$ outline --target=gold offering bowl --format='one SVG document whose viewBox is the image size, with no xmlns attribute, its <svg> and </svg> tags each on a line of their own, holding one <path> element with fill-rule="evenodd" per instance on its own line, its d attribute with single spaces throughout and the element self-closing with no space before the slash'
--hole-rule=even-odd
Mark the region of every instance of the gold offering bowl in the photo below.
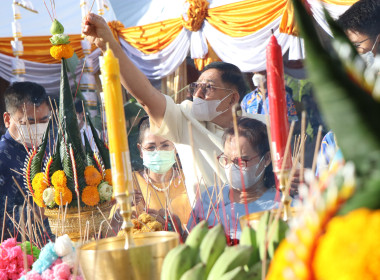
<svg viewBox="0 0 380 280">
<path fill-rule="evenodd" d="M 135 246 L 126 250 L 124 249 L 125 241 L 125 237 L 116 237 L 104 239 L 84 245 L 80 248 L 79 257 L 82 270 L 86 280 L 114 280 L 119 279 L 126 280 L 130 279 L 137 280 L 148 280 L 160 279 L 161 269 L 166 254 L 173 248 L 179 244 L 179 237 L 177 233 L 161 231 L 157 232 L 140 233 L 133 235 L 133 238 Z"/>
</svg>

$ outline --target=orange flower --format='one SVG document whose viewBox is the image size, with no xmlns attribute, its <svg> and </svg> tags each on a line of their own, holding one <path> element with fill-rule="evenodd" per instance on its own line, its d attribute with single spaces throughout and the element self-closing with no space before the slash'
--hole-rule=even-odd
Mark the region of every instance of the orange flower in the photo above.
<svg viewBox="0 0 380 280">
<path fill-rule="evenodd" d="M 108 182 L 108 184 L 112 186 L 112 174 L 111 169 L 106 169 L 105 172 L 104 181 Z"/>
<path fill-rule="evenodd" d="M 54 199 L 57 205 L 62 205 L 66 205 L 66 203 L 70 204 L 72 200 L 72 192 L 66 187 L 59 189 L 59 191 L 55 191 L 55 195 Z M 61 203 L 61 198 L 60 193 L 62 193 L 62 204 Z"/>
<path fill-rule="evenodd" d="M 85 169 L 84 173 L 86 184 L 90 186 L 96 186 L 101 182 L 102 178 L 102 176 L 98 170 L 93 166 L 87 166 Z"/>
<path fill-rule="evenodd" d="M 94 206 L 98 204 L 100 200 L 99 193 L 96 186 L 88 186 L 84 188 L 82 194 L 82 200 L 86 205 L 90 206 Z"/>
<path fill-rule="evenodd" d="M 71 45 L 69 44 L 65 44 L 63 45 L 53 45 L 50 49 L 50 53 L 52 57 L 58 60 L 60 60 L 63 58 L 67 58 L 65 59 L 72 57 L 74 53 L 74 51 Z"/>
<path fill-rule="evenodd" d="M 34 177 L 32 181 L 32 184 L 33 190 L 37 192 L 37 191 L 42 192 L 46 189 L 48 185 L 47 182 L 45 175 L 43 172 L 38 172 Z"/>
<path fill-rule="evenodd" d="M 52 185 L 58 190 L 58 189 L 62 189 L 67 187 L 67 179 L 65 174 L 63 170 L 59 170 L 54 172 L 51 178 Z"/>
<path fill-rule="evenodd" d="M 44 190 L 40 191 L 42 190 L 39 189 L 35 191 L 33 198 L 34 202 L 40 207 L 46 207 L 46 206 L 43 200 L 43 192 Z"/>
</svg>

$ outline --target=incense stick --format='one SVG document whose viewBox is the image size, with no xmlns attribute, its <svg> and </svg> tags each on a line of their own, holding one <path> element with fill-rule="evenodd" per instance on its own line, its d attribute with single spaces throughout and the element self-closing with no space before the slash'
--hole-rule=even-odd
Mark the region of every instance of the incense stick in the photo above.
<svg viewBox="0 0 380 280">
<path fill-rule="evenodd" d="M 143 109 L 139 109 L 139 110 L 135 118 L 134 117 L 134 121 L 133 121 L 131 126 L 127 134 L 128 137 L 130 133 L 139 115 L 142 110 Z"/>
<path fill-rule="evenodd" d="M 303 183 L 304 179 L 304 171 L 305 153 L 304 155 L 305 149 L 305 145 L 302 145 L 301 148 L 301 154 L 300 165 L 301 163 L 300 170 L 300 180 L 301 184 Z M 301 133 L 302 137 L 305 137 L 306 135 L 306 113 L 304 110 L 302 113 L 301 129 Z"/>
<path fill-rule="evenodd" d="M 320 125 L 318 129 L 317 137 L 315 147 L 313 160 L 312 167 L 312 173 L 315 174 L 316 166 L 318 159 L 318 153 L 320 146 L 322 131 L 322 126 Z"/>
<path fill-rule="evenodd" d="M 2 228 L 1 241 L 0 243 L 4 243 L 3 242 L 4 233 L 5 225 L 7 210 L 7 206 L 8 196 L 6 196 L 4 210 L 3 223 Z"/>
</svg>

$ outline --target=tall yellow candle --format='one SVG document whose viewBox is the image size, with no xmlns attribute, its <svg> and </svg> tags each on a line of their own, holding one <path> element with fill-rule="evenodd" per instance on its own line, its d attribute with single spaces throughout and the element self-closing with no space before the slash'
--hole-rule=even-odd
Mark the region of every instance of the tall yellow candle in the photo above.
<svg viewBox="0 0 380 280">
<path fill-rule="evenodd" d="M 107 125 L 112 175 L 112 179 L 114 190 L 114 195 L 125 193 L 129 196 L 129 190 L 128 186 L 132 187 L 132 173 L 129 150 L 124 111 L 121 85 L 120 80 L 120 72 L 119 61 L 114 55 L 112 50 L 109 47 L 103 55 L 103 64 L 101 65 L 101 69 L 103 80 L 103 88 L 107 121 Z"/>
</svg>

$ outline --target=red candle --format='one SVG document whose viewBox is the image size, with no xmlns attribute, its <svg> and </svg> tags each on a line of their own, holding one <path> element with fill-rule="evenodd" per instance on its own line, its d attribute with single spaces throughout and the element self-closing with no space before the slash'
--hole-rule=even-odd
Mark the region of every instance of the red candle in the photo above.
<svg viewBox="0 0 380 280">
<path fill-rule="evenodd" d="M 284 158 L 285 151 L 289 128 L 287 113 L 286 95 L 285 88 L 283 65 L 281 46 L 278 43 L 274 35 L 272 35 L 266 50 L 267 70 L 267 82 L 269 105 L 271 140 L 271 147 L 273 150 L 273 160 L 274 172 L 278 172 L 281 170 Z M 289 170 L 292 164 L 290 150 L 289 152 L 284 166 L 284 170 Z"/>
</svg>

